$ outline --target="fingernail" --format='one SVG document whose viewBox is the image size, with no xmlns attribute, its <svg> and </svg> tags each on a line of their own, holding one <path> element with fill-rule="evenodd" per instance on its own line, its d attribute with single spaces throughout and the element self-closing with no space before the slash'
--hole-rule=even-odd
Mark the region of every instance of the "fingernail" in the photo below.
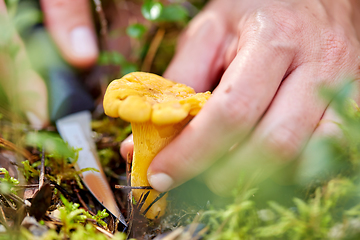
<svg viewBox="0 0 360 240">
<path fill-rule="evenodd" d="M 43 128 L 45 124 L 45 122 L 40 119 L 37 115 L 32 112 L 28 111 L 29 112 L 25 112 L 25 114 L 28 120 L 33 128 L 39 130 Z"/>
<path fill-rule="evenodd" d="M 164 192 L 169 190 L 174 183 L 173 179 L 168 175 L 164 173 L 158 173 L 156 174 L 150 175 L 148 176 L 148 180 L 151 186 L 156 190 L 160 192 Z"/>
<path fill-rule="evenodd" d="M 121 145 L 124 144 L 132 143 L 133 141 L 133 135 L 131 135 L 133 134 L 129 135 L 126 139 L 122 141 Z"/>
<path fill-rule="evenodd" d="M 75 54 L 82 57 L 93 57 L 93 56 L 98 54 L 98 50 L 94 34 L 89 27 L 81 26 L 73 29 L 70 33 L 70 38 L 72 47 Z"/>
</svg>

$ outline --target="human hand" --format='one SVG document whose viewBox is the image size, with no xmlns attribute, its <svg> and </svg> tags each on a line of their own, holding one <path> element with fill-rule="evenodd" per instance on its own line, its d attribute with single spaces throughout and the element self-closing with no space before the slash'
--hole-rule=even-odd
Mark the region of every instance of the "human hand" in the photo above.
<svg viewBox="0 0 360 240">
<path fill-rule="evenodd" d="M 89 1 L 85 0 L 78 1 L 58 0 L 54 1 L 50 0 L 42 0 L 41 2 L 47 27 L 65 60 L 74 66 L 79 67 L 88 67 L 95 63 L 98 55 L 98 50 L 94 31 L 90 13 Z M 2 71 L 1 76 L 1 84 L 9 100 L 11 105 L 24 114 L 28 119 L 31 125 L 37 128 L 42 128 L 49 123 L 49 118 L 47 104 L 47 90 L 43 79 L 32 69 L 23 43 L 18 35 L 14 34 L 13 41 L 20 49 L 19 53 L 15 61 L 9 61 L 7 53 L 3 52 L 0 55 L 1 60 L 5 62 L 3 65 L 7 70 Z M 1 14 L 6 22 L 3 27 L 13 28 L 8 20 L 6 8 L 4 1 L 0 0 Z M 16 69 L 20 76 L 10 76 L 8 69 Z"/>
<path fill-rule="evenodd" d="M 32 70 L 24 45 L 20 38 L 16 33 L 8 18 L 6 6 L 3 0 L 0 0 L 0 27 L 1 31 L 0 42 L 0 82 L 1 88 L 5 93 L 11 107 L 9 115 L 14 112 L 21 112 L 26 116 L 33 127 L 39 129 L 47 125 L 49 119 L 47 107 L 47 92 L 45 83 L 37 73 Z"/>
<path fill-rule="evenodd" d="M 180 135 L 158 154 L 148 169 L 148 179 L 152 187 L 159 191 L 166 191 L 184 182 L 202 172 L 217 160 L 226 158 L 228 162 L 219 164 L 208 180 L 210 187 L 219 192 L 233 186 L 240 170 L 250 170 L 243 168 L 246 161 L 255 155 L 262 159 L 277 159 L 272 163 L 261 161 L 269 171 L 272 165 L 278 165 L 296 157 L 311 137 L 328 131 L 332 124 L 322 124 L 318 127 L 319 120 L 330 120 L 335 119 L 327 103 L 319 98 L 318 91 L 320 86 L 339 88 L 346 77 L 359 77 L 359 19 L 353 19 L 359 17 L 359 7 L 357 1 L 319 0 L 283 0 L 275 1 L 255 0 L 251 1 L 227 0 L 214 0 L 192 22 L 181 38 L 178 50 L 165 75 L 168 78 L 194 87 L 196 91 L 205 91 L 217 86 L 211 98 L 200 113 L 190 122 Z M 125 143 L 122 152 L 126 152 L 130 145 Z M 219 83 L 218 76 L 222 76 Z"/>
</svg>

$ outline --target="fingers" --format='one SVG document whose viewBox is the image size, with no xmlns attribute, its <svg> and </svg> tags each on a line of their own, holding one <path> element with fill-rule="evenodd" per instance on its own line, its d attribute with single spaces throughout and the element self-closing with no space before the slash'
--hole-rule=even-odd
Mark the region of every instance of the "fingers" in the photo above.
<svg viewBox="0 0 360 240">
<path fill-rule="evenodd" d="M 98 56 L 98 49 L 96 40 L 96 36 L 91 19 L 89 3 L 91 1 L 85 0 L 42 0 L 41 3 L 45 19 L 45 23 L 52 37 L 59 48 L 65 60 L 77 67 L 88 67 L 95 63 Z"/>
<path fill-rule="evenodd" d="M 36 73 L 31 68 L 23 42 L 17 34 L 14 34 L 10 40 L 1 41 L 2 49 L 0 53 L 0 85 L 4 90 L 10 105 L 10 111 L 18 112 L 19 111 L 26 116 L 31 125 L 36 129 L 40 129 L 48 125 L 49 121 L 47 106 L 47 90 L 44 80 Z M 10 21 L 7 21 L 7 13 L 4 1 L 0 1 L 0 11 L 3 17 L 0 24 L 4 31 L 6 30 L 13 29 Z M 15 56 L 11 51 L 7 51 L 9 46 L 19 48 Z"/>
<path fill-rule="evenodd" d="M 242 46 L 238 54 L 225 73 L 218 87 L 199 115 L 183 130 L 181 134 L 156 156 L 148 170 L 148 179 L 152 187 L 159 191 L 165 191 L 186 181 L 204 170 L 217 159 L 224 155 L 233 144 L 242 140 L 255 125 L 270 103 L 294 56 L 293 48 L 284 45 L 266 46 L 254 40 L 246 43 Z"/>
<path fill-rule="evenodd" d="M 297 165 L 296 173 L 294 176 L 294 180 L 297 184 L 304 185 L 304 186 L 312 183 L 316 179 L 321 181 L 322 178 L 327 176 L 330 172 L 334 171 L 337 172 L 339 166 L 333 163 L 334 156 L 329 155 L 329 150 L 334 147 L 329 143 L 333 140 L 338 140 L 341 142 L 344 137 L 344 134 L 340 126 L 343 122 L 341 117 L 335 112 L 331 106 L 327 108 L 322 119 L 319 123 L 306 148 L 300 158 Z"/>
<path fill-rule="evenodd" d="M 121 157 L 122 155 L 123 159 L 127 159 L 128 154 L 132 154 L 134 146 L 133 137 L 132 133 L 131 135 L 126 138 L 121 144 L 120 149 Z"/>
<path fill-rule="evenodd" d="M 48 103 L 47 93 L 47 89 L 44 80 L 36 73 L 32 70 L 29 70 L 26 74 L 26 81 L 21 81 L 16 90 L 19 97 L 18 98 L 22 112 L 24 112 L 28 120 L 34 129 L 41 129 L 49 124 L 49 120 L 47 103 Z"/>
<path fill-rule="evenodd" d="M 224 62 L 224 54 L 223 50 L 227 48 L 231 41 L 234 37 L 228 31 L 222 19 L 224 18 L 214 11 L 210 9 L 199 14 L 191 23 L 188 28 L 183 34 L 175 56 L 168 67 L 164 75 L 167 78 L 187 85 L 192 87 L 198 92 L 209 90 L 213 87 L 219 76 L 223 68 Z"/>
<path fill-rule="evenodd" d="M 223 194 L 236 186 L 240 174 L 254 173 L 256 171 L 262 171 L 261 178 L 267 177 L 280 167 L 284 166 L 290 160 L 296 158 L 312 135 L 320 120 L 328 104 L 320 99 L 318 83 L 320 76 L 316 64 L 312 63 L 300 66 L 289 75 L 283 82 L 265 115 L 258 124 L 251 137 L 244 147 L 236 150 L 229 154 L 225 163 L 216 165 L 216 170 L 210 172 L 206 177 L 206 181 L 211 189 L 216 193 Z"/>
<path fill-rule="evenodd" d="M 258 125 L 250 141 L 253 144 L 257 145 L 264 154 L 270 154 L 277 157 L 279 161 L 286 161 L 295 157 L 300 153 L 304 145 L 313 133 L 323 114 L 328 103 L 319 96 L 319 83 L 323 81 L 319 72 L 317 64 L 313 63 L 300 66 L 287 77 L 282 84 L 276 96 L 264 117 Z"/>
</svg>

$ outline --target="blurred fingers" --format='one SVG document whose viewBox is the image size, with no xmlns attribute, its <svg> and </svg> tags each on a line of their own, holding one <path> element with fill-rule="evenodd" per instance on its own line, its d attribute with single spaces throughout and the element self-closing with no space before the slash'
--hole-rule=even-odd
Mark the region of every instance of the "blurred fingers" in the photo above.
<svg viewBox="0 0 360 240">
<path fill-rule="evenodd" d="M 95 63 L 98 56 L 98 48 L 94 29 L 91 17 L 90 5 L 90 1 L 86 0 L 41 0 L 41 3 L 44 14 L 46 25 L 55 42 L 58 46 L 64 58 L 71 64 L 77 67 L 88 67 Z"/>
<path fill-rule="evenodd" d="M 36 72 L 31 69 L 31 65 L 29 61 L 25 47 L 22 41 L 14 29 L 11 22 L 7 18 L 6 6 L 3 1 L 0 1 L 0 11 L 2 14 L 0 24 L 1 29 L 5 35 L 9 34 L 10 38 L 1 38 L 0 45 L 7 46 L 1 48 L 0 57 L 0 84 L 6 95 L 10 105 L 10 110 L 16 113 L 20 112 L 25 115 L 32 126 L 37 129 L 40 129 L 44 127 L 49 123 L 49 119 L 47 105 L 48 101 L 47 96 L 47 89 L 44 81 Z M 10 49 L 17 49 L 16 53 Z"/>
</svg>

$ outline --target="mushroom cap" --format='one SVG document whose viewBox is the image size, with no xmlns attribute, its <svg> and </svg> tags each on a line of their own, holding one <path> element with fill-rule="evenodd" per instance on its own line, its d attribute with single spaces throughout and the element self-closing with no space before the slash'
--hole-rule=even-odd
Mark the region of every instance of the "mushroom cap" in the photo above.
<svg viewBox="0 0 360 240">
<path fill-rule="evenodd" d="M 180 122 L 190 116 L 195 116 L 200 110 L 211 95 L 211 92 L 200 93 L 196 93 L 192 88 L 182 84 L 171 81 L 155 74 L 140 72 L 134 72 L 126 75 L 120 79 L 112 81 L 109 85 L 106 91 L 103 102 L 105 114 L 111 117 L 119 117 L 127 121 L 132 122 L 141 123 L 150 121 L 157 125 L 161 125 L 174 124 Z"/>
</svg>

